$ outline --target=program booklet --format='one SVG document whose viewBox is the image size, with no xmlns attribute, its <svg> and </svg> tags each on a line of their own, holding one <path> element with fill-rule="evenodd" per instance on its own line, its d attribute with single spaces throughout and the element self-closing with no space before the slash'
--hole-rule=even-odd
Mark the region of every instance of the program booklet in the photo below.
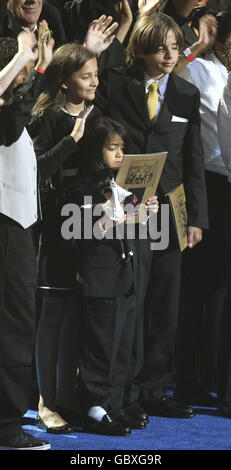
<svg viewBox="0 0 231 470">
<path fill-rule="evenodd" d="M 132 194 L 125 199 L 123 203 L 126 215 L 126 223 L 142 223 L 146 221 L 148 217 L 148 213 L 144 207 L 149 197 L 154 196 L 156 192 L 165 162 L 167 156 L 167 152 L 162 152 L 162 153 L 126 155 L 124 157 L 116 179 L 116 183 L 123 188 L 132 193 Z"/>
<path fill-rule="evenodd" d="M 182 251 L 188 246 L 187 233 L 187 219 L 186 198 L 183 183 L 176 188 L 170 192 L 165 195 L 168 197 L 173 217 L 175 228 L 177 238 L 179 245 L 180 250 Z"/>
</svg>

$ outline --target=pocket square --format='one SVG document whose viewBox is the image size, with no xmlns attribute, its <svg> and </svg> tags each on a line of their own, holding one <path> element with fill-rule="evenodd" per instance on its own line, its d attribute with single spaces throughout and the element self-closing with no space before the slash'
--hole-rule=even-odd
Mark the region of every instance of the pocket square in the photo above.
<svg viewBox="0 0 231 470">
<path fill-rule="evenodd" d="M 172 122 L 182 122 L 187 123 L 188 121 L 188 119 L 181 117 L 173 115 L 171 121 Z"/>
</svg>

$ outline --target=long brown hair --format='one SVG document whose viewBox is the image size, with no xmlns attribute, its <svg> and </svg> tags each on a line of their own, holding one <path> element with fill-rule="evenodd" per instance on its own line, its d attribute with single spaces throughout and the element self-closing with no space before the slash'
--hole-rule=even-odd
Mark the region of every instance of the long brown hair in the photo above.
<svg viewBox="0 0 231 470">
<path fill-rule="evenodd" d="M 171 17 L 159 12 L 155 12 L 150 14 L 142 16 L 135 24 L 132 32 L 129 41 L 126 51 L 126 65 L 128 69 L 139 68 L 142 64 L 142 60 L 137 57 L 138 53 L 149 54 L 154 54 L 161 45 L 165 44 L 167 35 L 170 30 L 174 32 L 179 50 L 183 47 L 183 35 L 181 29 Z"/>
<path fill-rule="evenodd" d="M 39 97 L 33 109 L 32 114 L 35 115 L 42 115 L 45 110 L 58 105 L 63 102 L 63 95 L 64 91 L 62 90 L 61 85 L 63 83 L 75 72 L 81 69 L 86 63 L 89 60 L 96 57 L 95 54 L 90 51 L 85 47 L 76 42 L 72 42 L 63 45 L 56 50 L 50 63 L 46 71 L 46 77 L 45 90 Z"/>
</svg>

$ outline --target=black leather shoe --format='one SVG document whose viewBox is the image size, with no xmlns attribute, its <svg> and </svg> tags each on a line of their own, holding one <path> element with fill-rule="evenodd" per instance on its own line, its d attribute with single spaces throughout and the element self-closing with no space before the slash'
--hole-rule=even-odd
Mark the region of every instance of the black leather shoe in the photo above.
<svg viewBox="0 0 231 470">
<path fill-rule="evenodd" d="M 49 450 L 51 447 L 49 443 L 47 441 L 38 439 L 31 435 L 22 431 L 18 434 L 18 435 L 10 437 L 11 436 L 5 438 L 1 437 L 0 440 L 0 450 Z"/>
<path fill-rule="evenodd" d="M 60 426 L 51 427 L 47 426 L 40 416 L 38 416 L 36 420 L 36 426 L 44 430 L 48 433 L 57 434 L 65 434 L 69 433 L 74 432 L 74 429 L 69 426 L 69 424 L 67 424 Z"/>
<path fill-rule="evenodd" d="M 145 428 L 147 423 L 143 420 L 138 419 L 127 414 L 127 410 L 122 410 L 118 416 L 116 416 L 117 421 L 118 421 L 125 426 L 129 427 L 132 429 L 143 429 Z"/>
<path fill-rule="evenodd" d="M 87 416 L 88 417 L 83 418 L 83 428 L 85 432 L 97 434 L 109 435 L 126 436 L 130 435 L 131 431 L 131 428 L 121 423 L 115 419 L 111 418 L 107 413 L 100 422 L 92 418 Z"/>
<path fill-rule="evenodd" d="M 135 401 L 130 401 L 126 407 L 124 408 L 124 412 L 131 417 L 136 419 L 136 420 L 145 422 L 147 424 L 149 421 L 149 417 L 147 412 Z"/>
<path fill-rule="evenodd" d="M 218 411 L 219 415 L 221 415 L 222 416 L 230 419 L 231 417 L 231 404 L 227 405 L 219 404 L 218 407 Z"/>
<path fill-rule="evenodd" d="M 145 407 L 151 416 L 152 415 L 165 417 L 178 418 L 190 418 L 194 417 L 196 413 L 194 409 L 186 406 L 176 401 L 171 398 L 165 396 L 159 399 L 152 399 L 147 403 Z"/>
<path fill-rule="evenodd" d="M 177 390 L 175 397 L 176 401 L 178 401 L 184 404 L 206 407 L 216 407 L 217 405 L 217 399 L 204 388 L 201 384 L 193 383 L 190 387 L 184 388 L 181 389 L 183 390 Z"/>
</svg>

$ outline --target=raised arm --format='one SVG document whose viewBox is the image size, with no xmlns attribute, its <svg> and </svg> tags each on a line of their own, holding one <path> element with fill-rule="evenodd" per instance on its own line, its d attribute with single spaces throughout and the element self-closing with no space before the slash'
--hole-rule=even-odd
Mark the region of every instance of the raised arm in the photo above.
<svg viewBox="0 0 231 470">
<path fill-rule="evenodd" d="M 34 61 L 37 60 L 38 56 L 37 41 L 35 36 L 33 33 L 21 32 L 18 37 L 18 51 L 12 60 L 0 72 L 0 97 L 4 93 L 16 76 L 30 60 Z"/>
<path fill-rule="evenodd" d="M 43 28 L 45 28 L 44 23 L 39 34 L 39 40 L 40 44 L 38 53 L 37 42 L 36 40 L 36 47 L 29 55 L 30 56 L 29 60 L 38 60 L 37 65 L 40 69 L 40 71 L 33 70 L 25 82 L 18 86 L 13 96 L 5 103 L 0 108 L 0 145 L 9 146 L 19 138 L 24 128 L 28 123 L 31 117 L 31 112 L 36 100 L 41 92 L 44 82 L 44 73 L 48 65 L 52 57 L 53 41 L 45 41 L 45 38 Z M 27 41 L 29 41 L 30 33 L 25 32 L 25 36 L 23 36 L 23 46 L 25 51 Z M 28 48 L 27 50 L 27 60 L 28 58 Z"/>
<path fill-rule="evenodd" d="M 199 24 L 199 35 L 198 39 L 190 48 L 191 52 L 195 58 L 205 51 L 211 48 L 215 40 L 217 31 L 217 23 L 215 17 L 211 15 L 205 15 L 200 18 Z M 179 74 L 189 63 L 188 59 L 182 53 L 179 57 L 178 62 L 174 69 L 174 73 Z"/>
<path fill-rule="evenodd" d="M 120 2 L 118 2 L 117 6 L 118 12 L 119 10 L 120 18 L 119 27 L 116 33 L 116 37 L 122 45 L 127 35 L 132 24 L 133 18 L 131 9 L 128 0 L 123 0 Z"/>
</svg>

